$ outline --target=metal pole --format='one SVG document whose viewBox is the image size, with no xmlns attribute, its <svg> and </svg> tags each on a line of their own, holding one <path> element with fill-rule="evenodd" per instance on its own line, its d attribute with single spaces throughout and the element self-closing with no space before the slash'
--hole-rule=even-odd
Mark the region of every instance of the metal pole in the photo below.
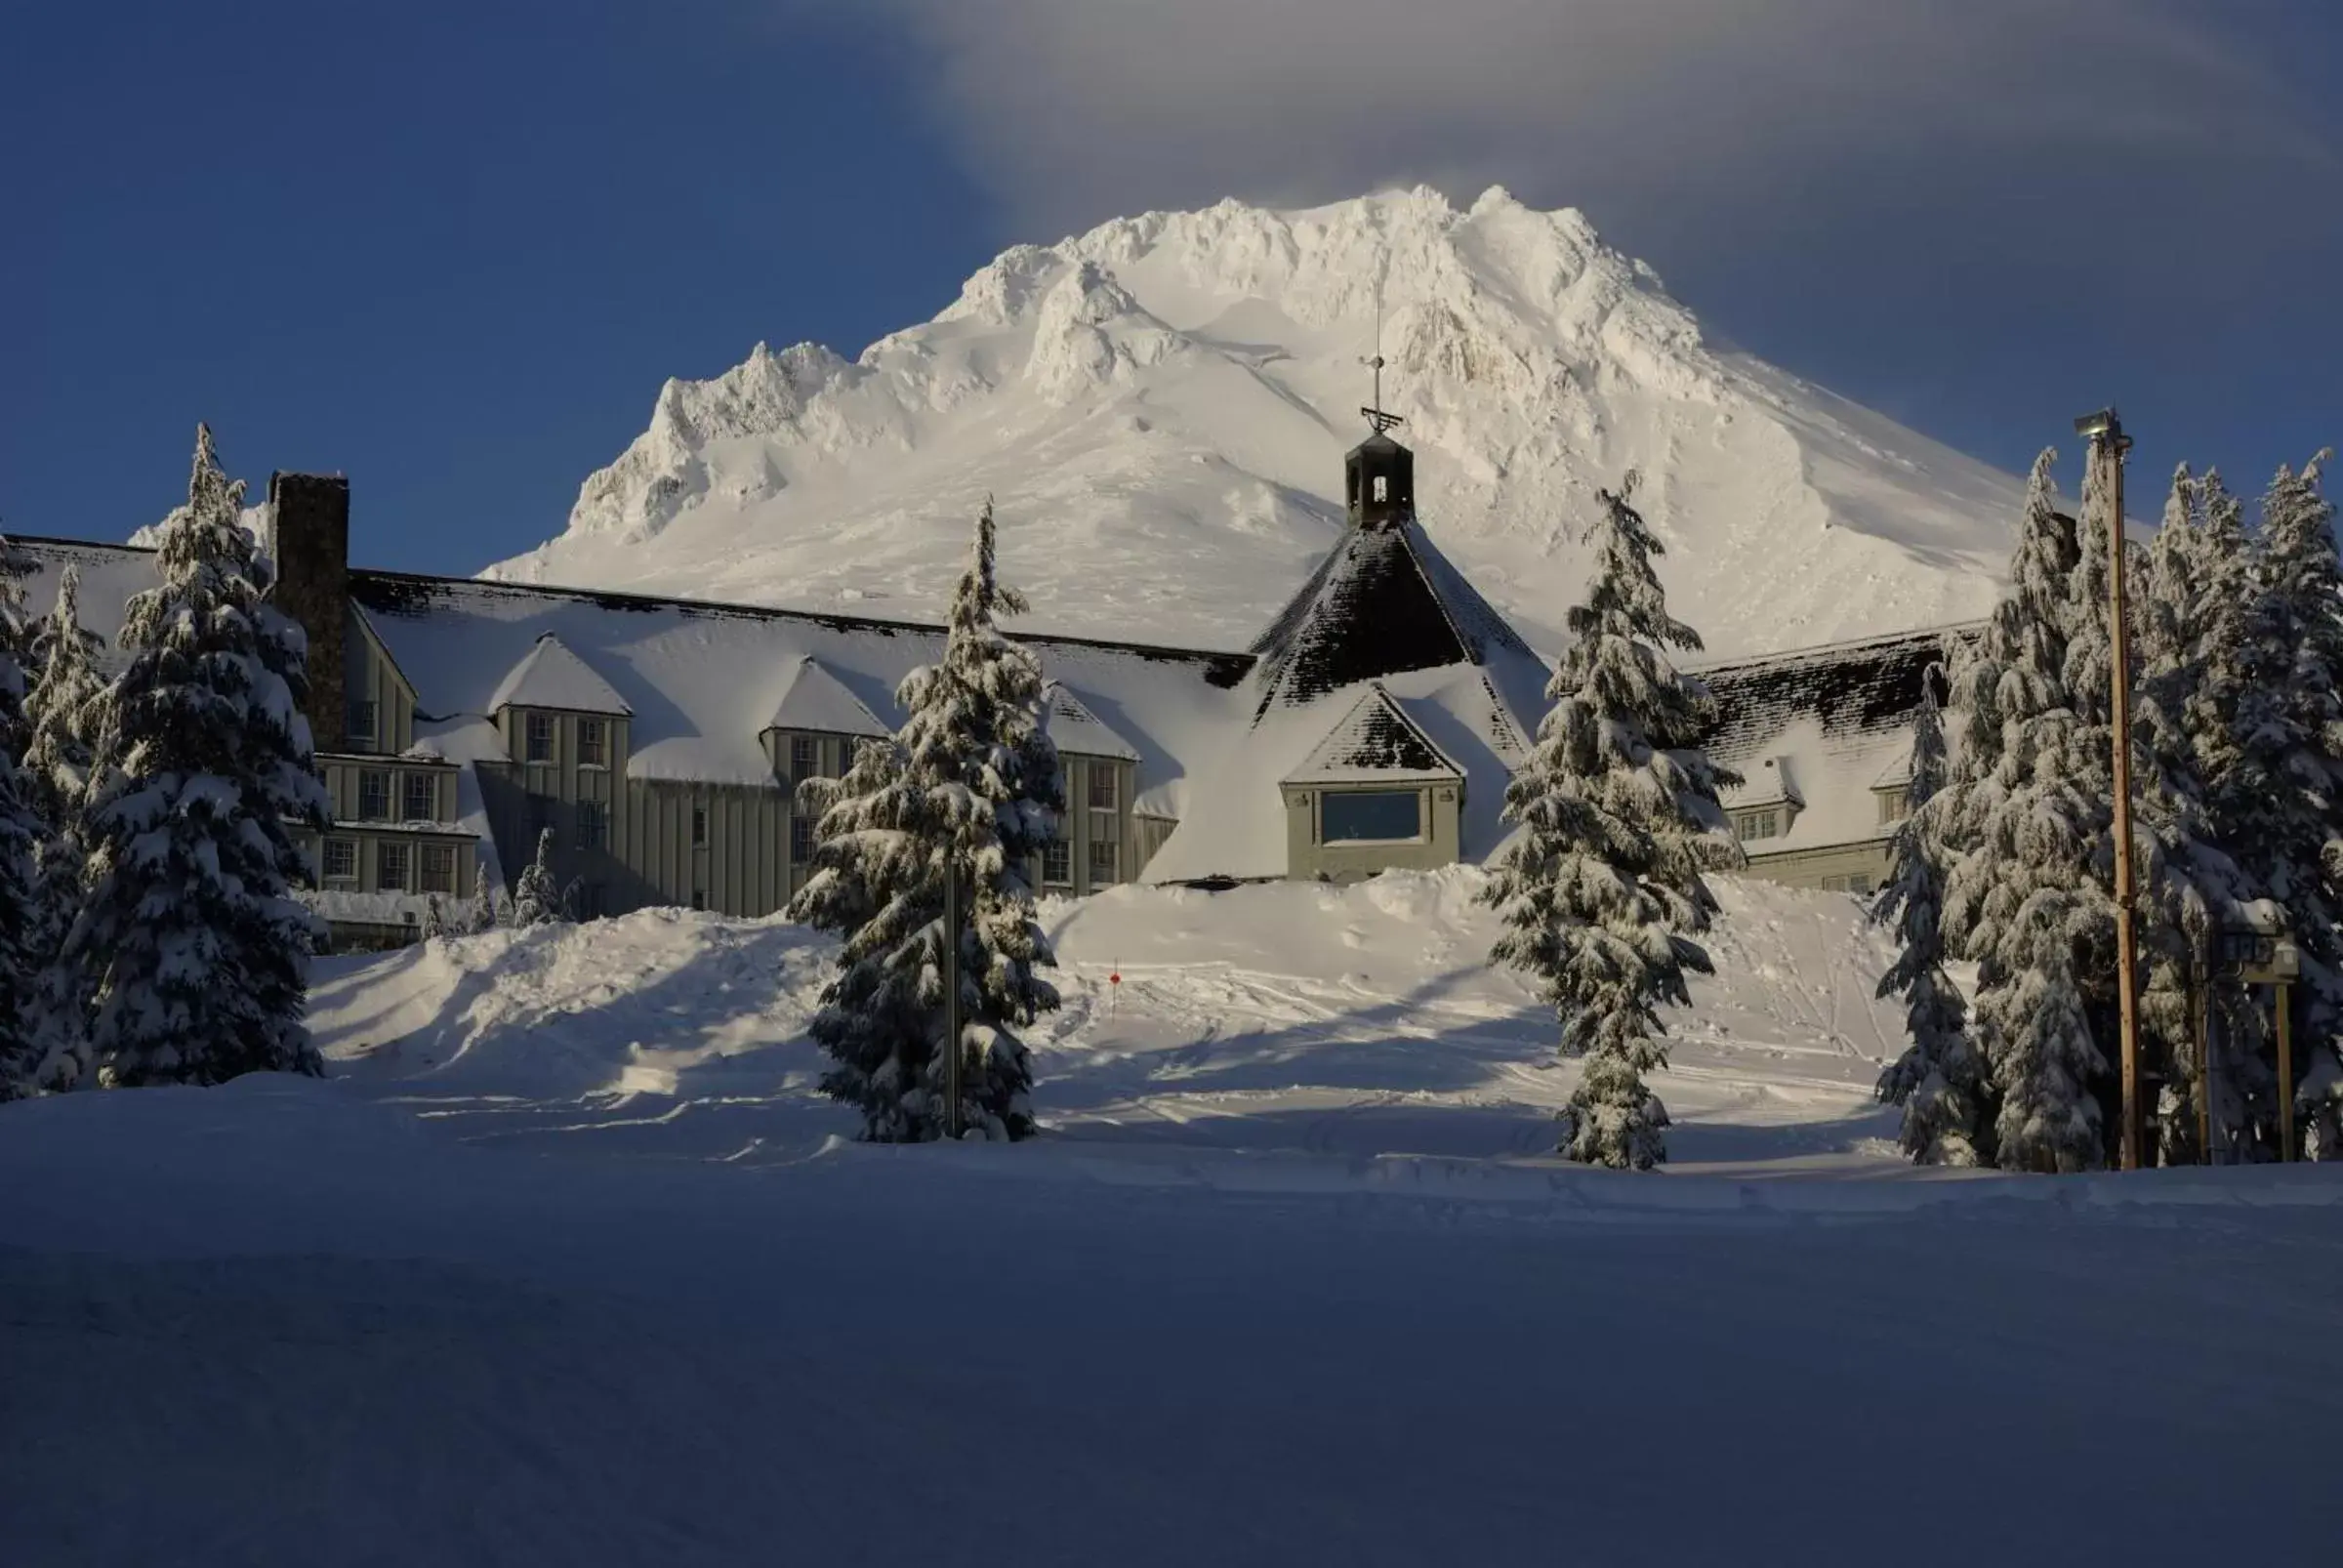
<svg viewBox="0 0 2343 1568">
<path fill-rule="evenodd" d="M 2210 977 L 2199 971 L 2195 1022 L 2199 1063 L 2198 1095 L 2200 1164 L 2211 1165 L 2211 1113 L 2213 1091 L 2213 1066 L 2210 1024 Z"/>
<path fill-rule="evenodd" d="M 2275 985 L 2277 1015 L 2278 1069 L 2280 1096 L 2280 1137 L 2281 1162 L 2291 1162 L 2295 1156 L 2292 1056 L 2290 1022 L 2290 985 L 2281 979 Z"/>
<path fill-rule="evenodd" d="M 2093 436 L 2094 451 L 2108 466 L 2107 479 L 2112 659 L 2113 798 L 2122 1118 L 2119 1166 L 2126 1171 L 2139 1169 L 2143 1131 L 2139 1099 L 2136 954 L 2133 925 L 2134 882 L 2132 859 L 2130 706 L 2124 566 L 2123 455 L 2131 443 L 2111 416 L 2104 431 Z"/>
<path fill-rule="evenodd" d="M 961 928 L 958 865 L 947 864 L 944 909 L 944 954 L 945 1022 L 943 1047 L 945 1053 L 946 1135 L 956 1142 L 962 1135 L 962 1080 L 960 965 Z"/>
</svg>

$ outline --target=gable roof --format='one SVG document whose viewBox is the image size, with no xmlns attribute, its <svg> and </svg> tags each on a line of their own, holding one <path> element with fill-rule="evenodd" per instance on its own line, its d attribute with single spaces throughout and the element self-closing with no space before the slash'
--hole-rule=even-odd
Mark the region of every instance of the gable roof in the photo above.
<svg viewBox="0 0 2343 1568">
<path fill-rule="evenodd" d="M 802 655 L 788 675 L 764 728 L 814 731 L 882 739 L 893 733 L 813 655 Z"/>
<path fill-rule="evenodd" d="M 541 633 L 532 648 L 507 674 L 488 699 L 485 711 L 492 715 L 511 705 L 630 717 L 634 710 L 609 684 L 552 632 Z"/>
<path fill-rule="evenodd" d="M 1829 739 L 1849 739 L 1903 729 L 1917 707 L 1929 666 L 1949 660 L 1952 647 L 1974 632 L 1974 624 L 1857 640 L 1688 670 L 1706 684 L 1717 703 L 1717 717 L 1702 744 L 1717 760 L 1734 763 L 1747 759 L 1800 720 L 1815 719 Z"/>
<path fill-rule="evenodd" d="M 1398 705 L 1379 682 L 1374 682 L 1334 725 L 1308 756 L 1281 781 L 1292 784 L 1368 782 L 1434 782 L 1459 779 L 1463 772 Z"/>
<path fill-rule="evenodd" d="M 1043 728 L 1060 752 L 1136 761 L 1139 754 L 1110 726 L 1096 717 L 1070 689 L 1052 681 L 1045 691 Z"/>
</svg>

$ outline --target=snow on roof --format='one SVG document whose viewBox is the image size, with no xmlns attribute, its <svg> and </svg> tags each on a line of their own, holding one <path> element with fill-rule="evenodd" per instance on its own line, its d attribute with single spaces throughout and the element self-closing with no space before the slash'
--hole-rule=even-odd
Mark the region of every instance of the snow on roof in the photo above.
<svg viewBox="0 0 2343 1568">
<path fill-rule="evenodd" d="M 1316 748 L 1282 782 L 1295 784 L 1367 782 L 1433 782 L 1459 779 L 1462 772 L 1393 701 L 1379 682 L 1371 682 L 1348 712 L 1338 719 Z"/>
<path fill-rule="evenodd" d="M 1278 878 L 1288 874 L 1285 809 L 1280 783 L 1304 767 L 1320 745 L 1378 683 L 1404 717 L 1453 767 L 1463 778 L 1460 858 L 1478 862 L 1494 851 L 1504 832 L 1500 820 L 1506 782 L 1527 754 L 1521 728 L 1484 671 L 1470 663 L 1387 676 L 1378 682 L 1355 682 L 1304 705 L 1273 708 L 1250 727 L 1234 722 L 1204 768 L 1179 825 L 1142 873 L 1146 881 L 1156 884 Z"/>
<path fill-rule="evenodd" d="M 776 787 L 760 739 L 810 657 L 879 724 L 889 732 L 902 722 L 892 694 L 904 676 L 940 656 L 944 632 L 933 626 L 498 582 L 353 569 L 350 591 L 416 687 L 424 719 L 491 714 L 498 679 L 549 632 L 589 665 L 633 713 L 628 772 L 641 778 Z M 1181 815 L 1197 763 L 1239 720 L 1236 691 L 1253 663 L 1248 657 L 1058 638 L 1018 637 L 1094 719 L 1136 753 L 1139 809 Z"/>
<path fill-rule="evenodd" d="M 493 714 L 511 705 L 630 717 L 634 711 L 609 684 L 552 632 L 541 633 L 532 648 L 510 670 L 487 701 L 486 712 Z"/>
<path fill-rule="evenodd" d="M 1921 684 L 1931 664 L 1949 661 L 1950 646 L 1975 629 L 1965 626 L 1846 642 L 1692 669 L 1690 673 L 1706 682 L 1718 703 L 1717 720 L 1703 742 L 1713 757 L 1738 767 L 1768 749 L 1768 739 L 1802 718 L 1817 717 L 1827 734 L 1845 735 L 1904 727 L 1919 704 Z"/>
<path fill-rule="evenodd" d="M 1045 696 L 1044 729 L 1060 752 L 1079 755 L 1114 758 L 1136 761 L 1139 753 L 1095 715 L 1071 691 L 1058 682 L 1051 682 Z"/>
<path fill-rule="evenodd" d="M 894 730 L 883 722 L 816 658 L 802 655 L 787 678 L 765 727 L 877 738 L 888 737 Z"/>
<path fill-rule="evenodd" d="M 1412 671 L 1479 664 L 1490 668 L 1497 689 L 1525 729 L 1544 711 L 1543 689 L 1550 675 L 1535 653 L 1439 552 L 1420 525 L 1413 519 L 1392 530 L 1348 530 L 1255 644 L 1256 718 L 1276 706 L 1301 705 L 1363 680 Z"/>
<path fill-rule="evenodd" d="M 1797 759 L 1789 754 L 1764 758 L 1761 763 L 1742 767 L 1743 783 L 1720 792 L 1720 802 L 1728 807 L 1752 806 L 1775 804 L 1787 804 L 1802 809 L 1807 804 L 1797 782 Z"/>
</svg>

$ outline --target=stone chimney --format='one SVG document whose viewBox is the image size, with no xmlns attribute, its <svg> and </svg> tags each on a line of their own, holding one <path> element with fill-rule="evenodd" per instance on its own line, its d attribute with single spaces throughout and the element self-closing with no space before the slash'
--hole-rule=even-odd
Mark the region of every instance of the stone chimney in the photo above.
<svg viewBox="0 0 2343 1568">
<path fill-rule="evenodd" d="M 269 483 L 269 548 L 277 573 L 273 601 L 302 625 L 308 635 L 309 693 L 307 713 L 317 751 L 340 751 L 346 746 L 347 718 L 345 684 L 348 601 L 349 481 L 345 476 L 274 473 Z"/>
</svg>

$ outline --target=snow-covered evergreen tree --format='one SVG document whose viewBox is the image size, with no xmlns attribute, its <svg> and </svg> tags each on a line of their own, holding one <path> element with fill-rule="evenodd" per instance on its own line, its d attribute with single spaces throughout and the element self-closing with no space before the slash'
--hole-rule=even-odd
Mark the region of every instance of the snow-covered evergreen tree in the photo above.
<svg viewBox="0 0 2343 1568">
<path fill-rule="evenodd" d="M 466 931 L 476 934 L 495 928 L 500 923 L 500 916 L 491 880 L 484 864 L 477 864 L 474 875 L 474 889 L 464 926 Z"/>
<path fill-rule="evenodd" d="M 165 1082 L 214 1084 L 252 1070 L 322 1071 L 303 1021 L 308 959 L 323 939 L 323 926 L 292 895 L 291 878 L 304 864 L 293 832 L 326 825 L 326 798 L 308 758 L 303 635 L 264 599 L 269 571 L 237 518 L 242 488 L 220 472 L 208 429 L 199 428 L 187 502 L 162 524 L 156 557 L 159 586 L 131 598 L 120 642 L 129 663 L 96 703 L 94 776 L 87 814 L 88 894 L 60 959 L 75 970 L 90 1007 L 90 1044 L 103 1083 L 130 1086 Z"/>
<path fill-rule="evenodd" d="M 2107 1070 L 2077 988 L 2076 954 L 2105 942 L 2113 920 L 2091 866 L 2109 811 L 2105 791 L 2109 760 L 2069 699 L 2071 594 L 2079 559 L 2076 532 L 2057 507 L 2048 450 L 2035 464 L 2010 572 L 2010 589 L 1952 669 L 1952 705 L 1964 718 L 1962 758 L 1939 820 L 1954 856 L 1945 881 L 1946 936 L 1979 964 L 1973 1033 L 1987 1069 L 1994 1160 L 2002 1168 L 2079 1171 L 2104 1163 L 2096 1084 Z"/>
<path fill-rule="evenodd" d="M 93 660 L 102 640 L 80 624 L 78 605 L 79 571 L 69 563 L 62 570 L 53 611 L 34 626 L 28 644 L 37 678 L 25 705 L 31 737 L 25 756 L 26 782 L 43 826 L 35 869 L 39 902 L 34 952 L 38 966 L 31 1007 L 38 1060 L 33 1076 L 38 1086 L 60 1091 L 88 1085 L 87 1001 L 78 965 L 62 962 L 64 943 L 83 899 L 86 865 L 85 815 L 94 751 L 94 722 L 103 686 Z"/>
<path fill-rule="evenodd" d="M 814 874 L 792 906 L 793 917 L 843 937 L 840 966 L 809 1031 L 835 1060 L 823 1091 L 861 1109 L 866 1137 L 889 1142 L 938 1137 L 945 1129 L 944 946 L 957 935 L 961 980 L 962 1121 L 991 1136 L 1016 1138 L 1033 1132 L 1030 1059 L 1017 1031 L 1059 1004 L 1056 991 L 1038 972 L 1054 962 L 1034 914 L 1027 870 L 1048 840 L 1063 803 L 1055 749 L 1044 731 L 1044 675 L 1037 657 L 1001 635 L 998 618 L 1024 609 L 1022 598 L 997 582 L 994 517 L 989 502 L 977 522 L 969 566 L 958 584 L 942 661 L 907 676 L 896 693 L 908 721 L 893 742 L 862 745 L 844 778 L 805 785 L 805 804 L 820 812 Z M 963 888 L 961 929 L 948 933 L 943 920 L 947 875 Z"/>
<path fill-rule="evenodd" d="M 1582 1079 L 1560 1120 L 1563 1151 L 1573 1161 L 1646 1170 L 1665 1160 L 1666 1111 L 1644 1078 L 1667 1064 L 1659 1006 L 1689 1002 L 1685 974 L 1711 972 L 1707 952 L 1696 941 L 1717 907 L 1703 873 L 1742 863 L 1716 791 L 1738 779 L 1709 762 L 1699 742 L 1715 709 L 1705 685 L 1676 672 L 1664 649 L 1698 650 L 1698 634 L 1670 617 L 1651 558 L 1663 551 L 1630 501 L 1637 477 L 1631 473 L 1618 492 L 1603 491 L 1595 538 L 1597 563 L 1584 601 L 1568 612 L 1571 640 L 1546 693 L 1554 705 L 1541 724 L 1533 756 L 1508 785 L 1503 818 L 1522 827 L 1483 894 L 1507 926 L 1491 956 L 1530 975 L 1561 1019 L 1563 1055 L 1584 1062 Z"/>
<path fill-rule="evenodd" d="M 30 733 L 23 707 L 28 632 L 21 580 L 35 564 L 0 534 L 0 1100 L 29 1092 L 36 1064 L 34 993 L 40 969 L 40 906 L 35 885 L 35 854 L 45 830 L 21 763 Z"/>
<path fill-rule="evenodd" d="M 2296 1016 L 2298 1083 L 2279 1090 L 2294 1093 L 2308 1152 L 2319 1159 L 2343 1159 L 2343 940 L 2336 926 L 2343 914 L 2343 563 L 2338 563 L 2333 506 L 2321 491 L 2323 451 L 2299 471 L 2281 468 L 2263 498 L 2258 556 L 2260 592 L 2249 632 L 2247 711 L 2240 715 L 2240 785 L 2236 812 L 2239 849 L 2259 888 L 2283 905 L 2304 965 Z"/>
<path fill-rule="evenodd" d="M 1948 753 L 1935 688 L 1940 672 L 1932 668 L 1924 679 L 1921 702 L 1915 717 L 1905 817 L 1891 842 L 1889 877 L 1871 911 L 1874 922 L 1894 924 L 1901 945 L 1898 960 L 1879 980 L 1875 995 L 1905 997 L 1911 1045 L 1879 1076 L 1877 1097 L 1904 1110 L 1900 1145 L 1915 1163 L 1974 1167 L 1990 1147 L 1984 1116 L 1984 1069 L 1967 1030 L 1966 1005 L 1944 969 L 1946 954 L 1940 924 L 1945 867 L 1937 824 L 1948 771 Z"/>
<path fill-rule="evenodd" d="M 550 826 L 541 830 L 532 863 L 523 871 L 514 889 L 509 924 L 522 928 L 561 923 L 566 919 L 561 890 L 553 873 L 551 863 L 555 834 Z"/>
</svg>

